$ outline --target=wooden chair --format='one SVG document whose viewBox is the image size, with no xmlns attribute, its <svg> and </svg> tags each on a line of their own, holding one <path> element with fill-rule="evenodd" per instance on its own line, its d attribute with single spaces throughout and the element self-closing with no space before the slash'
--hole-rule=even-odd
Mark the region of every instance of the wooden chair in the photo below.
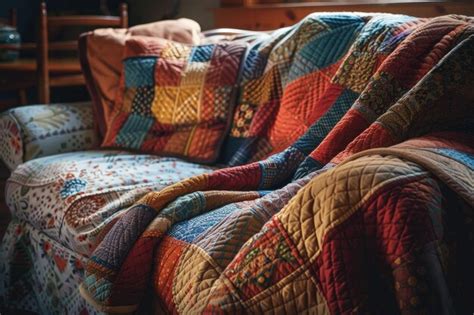
<svg viewBox="0 0 474 315">
<path fill-rule="evenodd" d="M 24 105 L 28 103 L 26 90 L 36 86 L 38 90 L 38 100 L 42 103 L 50 103 L 50 87 L 85 85 L 78 58 L 53 58 L 49 52 L 60 51 L 66 52 L 77 51 L 77 41 L 49 42 L 49 30 L 73 26 L 128 27 L 128 14 L 126 4 L 120 5 L 120 16 L 66 16 L 48 17 L 45 3 L 43 1 L 40 6 L 37 43 L 23 43 L 19 46 L 7 44 L 0 44 L 0 49 L 18 49 L 24 52 L 31 51 L 36 54 L 36 58 L 26 58 L 22 57 L 16 61 L 0 63 L 0 91 L 18 91 L 18 99 L 0 99 L 0 111 L 15 105 Z M 9 18 L 1 20 L 4 24 L 16 26 L 17 22 L 16 10 L 12 9 Z"/>
<path fill-rule="evenodd" d="M 85 85 L 85 81 L 81 71 L 79 60 L 75 57 L 74 60 L 66 59 L 55 59 L 51 57 L 49 53 L 55 51 L 77 51 L 77 40 L 71 41 L 49 42 L 48 33 L 49 29 L 64 27 L 79 26 L 119 27 L 124 28 L 128 27 L 128 19 L 127 4 L 120 4 L 120 16 L 49 16 L 48 18 L 46 3 L 42 2 L 40 5 L 39 26 L 39 31 L 37 43 L 37 84 L 39 101 L 46 104 L 50 103 L 50 87 Z"/>
</svg>

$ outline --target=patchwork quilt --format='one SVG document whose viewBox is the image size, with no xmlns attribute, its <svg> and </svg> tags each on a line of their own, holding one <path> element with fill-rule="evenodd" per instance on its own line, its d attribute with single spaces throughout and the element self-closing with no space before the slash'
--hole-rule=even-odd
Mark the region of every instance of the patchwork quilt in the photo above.
<svg viewBox="0 0 474 315">
<path fill-rule="evenodd" d="M 2 150 L 16 150 L 8 164 L 16 167 L 6 186 L 6 199 L 14 217 L 0 248 L 0 313 L 20 309 L 46 314 L 83 314 L 129 312 L 195 314 L 199 313 L 346 314 L 402 314 L 472 313 L 474 290 L 474 223 L 474 88 L 474 19 L 463 16 L 446 16 L 430 19 L 384 14 L 321 13 L 311 15 L 292 27 L 242 37 L 250 46 L 241 64 L 238 100 L 218 164 L 209 167 L 172 158 L 117 151 L 87 151 L 44 156 L 54 151 L 90 149 L 98 140 L 90 127 L 81 129 L 83 119 L 91 125 L 90 112 L 75 106 L 57 107 L 73 120 L 74 144 L 61 135 L 45 149 L 38 144 L 45 138 L 56 138 L 54 109 L 48 110 L 46 116 L 19 110 L 2 121 L 6 141 L 15 145 Z M 21 126 L 34 126 L 22 148 Z M 38 158 L 21 164 L 30 151 Z"/>
<path fill-rule="evenodd" d="M 121 215 L 88 260 L 80 293 L 98 310 L 109 312 L 131 312 L 150 300 L 158 310 L 171 313 L 314 313 L 318 314 L 381 313 L 430 314 L 435 313 L 472 312 L 474 274 L 472 270 L 474 185 L 474 93 L 474 20 L 461 16 L 447 16 L 431 19 L 423 19 L 394 15 L 348 14 L 312 14 L 296 25 L 256 38 L 244 63 L 240 99 L 223 159 L 230 165 L 249 163 L 195 176 L 147 194 Z"/>
</svg>

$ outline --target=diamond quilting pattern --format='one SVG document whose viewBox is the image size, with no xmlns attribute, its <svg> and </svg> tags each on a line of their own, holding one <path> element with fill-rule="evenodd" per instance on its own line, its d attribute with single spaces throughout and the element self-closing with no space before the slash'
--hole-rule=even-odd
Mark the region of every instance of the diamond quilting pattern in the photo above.
<svg viewBox="0 0 474 315">
<path fill-rule="evenodd" d="M 155 87 L 155 96 L 151 110 L 154 115 L 154 117 L 159 123 L 169 125 L 173 125 L 174 118 L 174 114 L 176 106 L 177 98 L 179 93 L 179 89 L 175 87 Z"/>
<path fill-rule="evenodd" d="M 145 58 L 134 58 L 124 61 L 125 83 L 126 87 L 154 86 L 154 69 L 157 57 L 147 57 Z"/>
<path fill-rule="evenodd" d="M 183 75 L 182 73 L 181 85 L 185 86 L 192 85 L 200 87 L 204 81 L 209 67 L 210 66 L 208 62 L 191 62 L 186 65 Z"/>
<path fill-rule="evenodd" d="M 215 46 L 213 45 L 203 45 L 201 46 L 193 47 L 190 60 L 192 62 L 206 62 L 211 60 L 212 54 Z"/>
<path fill-rule="evenodd" d="M 176 105 L 174 115 L 173 124 L 181 125 L 185 125 L 196 124 L 199 122 L 200 110 L 201 110 L 200 106 L 201 90 L 200 88 L 190 87 L 184 88 L 184 87 L 179 90 L 179 93 L 177 98 Z"/>
<path fill-rule="evenodd" d="M 141 144 L 144 140 L 149 130 L 153 124 L 153 119 L 134 114 L 127 117 L 127 119 L 125 123 L 117 136 L 116 141 L 117 144 L 122 146 L 127 147 L 134 149 L 139 149 Z"/>
</svg>

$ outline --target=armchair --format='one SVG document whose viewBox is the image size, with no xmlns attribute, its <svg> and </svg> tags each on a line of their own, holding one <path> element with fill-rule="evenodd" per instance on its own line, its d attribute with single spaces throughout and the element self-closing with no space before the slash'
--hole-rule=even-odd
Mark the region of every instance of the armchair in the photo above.
<svg viewBox="0 0 474 315">
<path fill-rule="evenodd" d="M 90 103 L 71 103 L 67 104 L 34 105 L 10 109 L 0 115 L 0 159 L 11 171 L 22 163 L 36 158 L 61 153 L 92 149 L 98 146 L 99 140 L 95 129 L 92 108 Z"/>
</svg>

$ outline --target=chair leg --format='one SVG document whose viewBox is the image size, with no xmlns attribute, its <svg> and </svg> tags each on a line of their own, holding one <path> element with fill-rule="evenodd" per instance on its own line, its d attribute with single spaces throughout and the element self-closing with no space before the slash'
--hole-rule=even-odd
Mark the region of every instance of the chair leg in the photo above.
<svg viewBox="0 0 474 315">
<path fill-rule="evenodd" d="M 44 84 L 45 83 L 40 81 L 39 83 L 38 96 L 39 102 L 42 104 L 49 104 L 50 102 L 50 94 L 48 86 Z"/>
<path fill-rule="evenodd" d="M 40 5 L 39 31 L 38 35 L 37 46 L 37 72 L 38 80 L 37 84 L 38 90 L 38 96 L 40 103 L 45 104 L 50 104 L 50 92 L 49 71 L 48 48 L 48 37 L 47 14 L 46 4 L 43 0 Z"/>
<path fill-rule="evenodd" d="M 27 94 L 25 89 L 20 89 L 18 93 L 20 105 L 26 105 L 28 103 Z"/>
</svg>

